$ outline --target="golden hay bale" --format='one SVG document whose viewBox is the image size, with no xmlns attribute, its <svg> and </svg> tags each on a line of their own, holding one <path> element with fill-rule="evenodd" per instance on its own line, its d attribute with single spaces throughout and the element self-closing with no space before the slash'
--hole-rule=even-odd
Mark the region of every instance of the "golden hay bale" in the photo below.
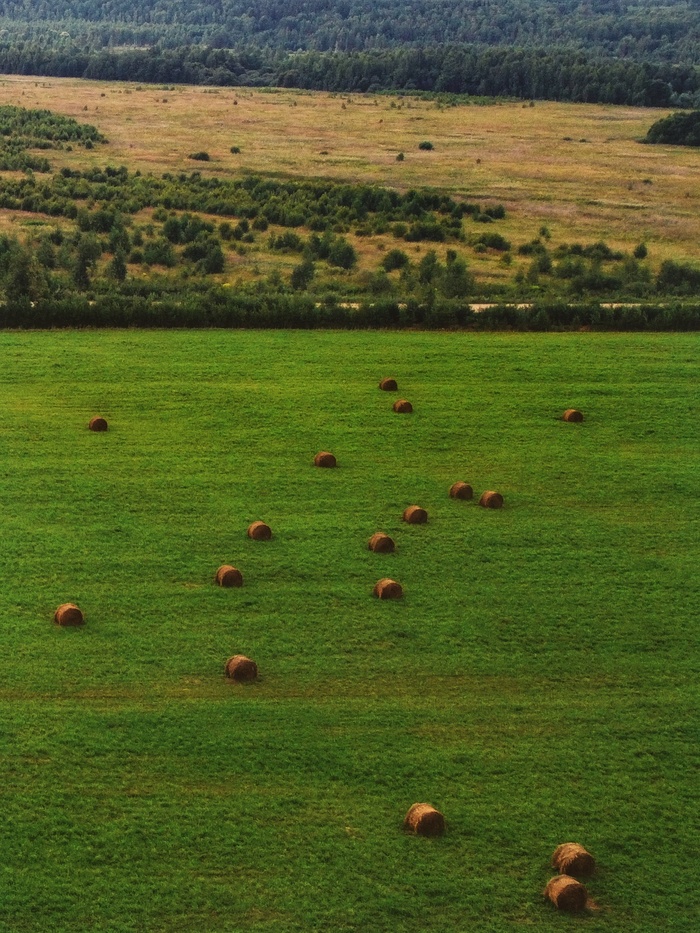
<svg viewBox="0 0 700 933">
<path fill-rule="evenodd" d="M 257 664 L 252 660 L 245 656 L 241 655 L 237 655 L 228 659 L 225 665 L 225 673 L 228 678 L 238 682 L 248 682 L 257 678 L 258 672 Z"/>
<path fill-rule="evenodd" d="M 584 419 L 583 413 L 579 410 L 573 409 L 567 409 L 563 414 L 563 420 L 567 422 L 582 422 Z"/>
<path fill-rule="evenodd" d="M 585 909 L 588 899 L 588 892 L 584 885 L 567 875 L 562 874 L 554 877 L 549 881 L 543 893 L 558 909 L 571 912 L 577 912 Z"/>
<path fill-rule="evenodd" d="M 265 523 L 261 521 L 255 521 L 248 527 L 247 532 L 248 537 L 255 540 L 270 540 L 272 536 L 271 528 Z"/>
<path fill-rule="evenodd" d="M 428 522 L 428 515 L 426 510 L 416 505 L 413 505 L 406 508 L 403 513 L 403 520 L 408 523 L 413 524 L 422 524 Z"/>
<path fill-rule="evenodd" d="M 318 467 L 331 468 L 336 467 L 337 463 L 335 456 L 331 453 L 326 451 L 321 451 L 314 456 L 314 465 Z"/>
<path fill-rule="evenodd" d="M 373 595 L 380 599 L 395 599 L 402 598 L 403 594 L 402 586 L 397 582 L 389 578 L 383 578 L 376 583 L 373 589 Z"/>
<path fill-rule="evenodd" d="M 401 399 L 396 401 L 393 405 L 393 411 L 397 413 L 412 413 L 413 409 L 412 405 L 409 401 L 404 399 Z"/>
<path fill-rule="evenodd" d="M 425 836 L 433 836 L 442 835 L 445 830 L 445 822 L 443 814 L 428 803 L 415 803 L 409 809 L 404 819 L 404 829 L 413 833 Z"/>
<path fill-rule="evenodd" d="M 384 391 L 397 391 L 398 386 L 396 380 L 393 378 L 383 378 L 379 384 L 379 388 Z"/>
<path fill-rule="evenodd" d="M 232 565 L 221 565 L 216 572 L 215 580 L 218 585 L 222 587 L 239 587 L 243 585 L 243 580 L 241 572 Z"/>
<path fill-rule="evenodd" d="M 377 532 L 370 537 L 368 544 L 368 548 L 372 551 L 378 553 L 393 553 L 395 549 L 395 544 L 392 538 L 385 533 Z"/>
<path fill-rule="evenodd" d="M 479 505 L 485 508 L 496 509 L 500 509 L 503 505 L 504 501 L 503 497 L 500 493 L 493 491 L 485 491 L 480 498 Z"/>
<path fill-rule="evenodd" d="M 473 487 L 467 483 L 461 481 L 457 481 L 449 488 L 449 496 L 456 499 L 469 500 L 473 499 Z"/>
<path fill-rule="evenodd" d="M 107 420 L 100 416 L 94 416 L 89 422 L 89 430 L 96 432 L 102 432 L 108 430 L 108 425 Z"/>
<path fill-rule="evenodd" d="M 56 610 L 54 616 L 55 623 L 61 626 L 78 626 L 84 624 L 84 617 L 82 612 L 77 605 L 71 603 L 67 603 L 59 606 Z"/>
<path fill-rule="evenodd" d="M 561 874 L 572 876 L 589 876 L 595 871 L 595 861 L 593 857 L 584 847 L 577 843 L 563 843 L 556 848 L 552 857 L 552 867 Z"/>
</svg>

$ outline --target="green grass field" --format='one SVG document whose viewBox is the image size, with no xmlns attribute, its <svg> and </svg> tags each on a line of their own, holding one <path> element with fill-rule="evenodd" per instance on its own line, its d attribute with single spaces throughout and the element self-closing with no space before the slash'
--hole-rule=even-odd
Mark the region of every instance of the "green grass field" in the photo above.
<svg viewBox="0 0 700 933">
<path fill-rule="evenodd" d="M 683 931 L 697 929 L 692 874 L 697 844 L 697 554 L 697 336 L 197 332 L 1 333 L 0 491 L 2 588 L 0 930 L 10 933 L 121 931 L 361 931 L 365 933 L 534 930 Z M 599 909 L 586 918 L 560 915 L 540 897 L 553 847 L 570 839 L 584 844 L 599 862 L 588 888 Z M 401 818 L 414 801 L 430 801 L 444 812 L 449 830 L 441 840 L 405 836 Z M 448 499 L 447 488 L 457 479 L 504 493 L 502 512 Z M 224 679 L 223 661 L 238 652 L 256 659 L 261 678 L 247 687 Z M 59 629 L 51 620 L 57 604 L 75 600 L 87 615 L 84 629 Z M 415 414 L 396 416 L 377 382 L 393 374 Z M 243 570 L 244 588 L 224 591 L 211 583 L 217 566 L 226 561 Z M 370 592 L 382 575 L 403 583 L 404 600 L 380 603 Z M 396 537 L 396 555 L 372 555 L 365 542 L 378 529 Z M 247 540 L 245 527 L 256 518 L 269 522 L 275 537 L 268 543 Z M 430 512 L 427 526 L 405 526 L 400 513 L 415 502 Z M 323 448 L 337 454 L 338 470 L 315 470 L 312 456 Z M 109 433 L 93 435 L 85 426 L 96 412 L 110 420 Z M 557 420 L 567 406 L 584 410 L 583 425 Z"/>
</svg>

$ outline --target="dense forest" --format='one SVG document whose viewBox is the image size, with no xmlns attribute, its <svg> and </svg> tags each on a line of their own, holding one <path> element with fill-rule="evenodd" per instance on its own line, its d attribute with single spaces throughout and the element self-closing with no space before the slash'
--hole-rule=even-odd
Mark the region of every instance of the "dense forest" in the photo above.
<svg viewBox="0 0 700 933">
<path fill-rule="evenodd" d="M 272 85 L 353 92 L 388 89 L 683 107 L 700 105 L 700 0 L 668 0 L 659 6 L 647 0 L 461 0 L 378 0 L 260 0 L 255 4 L 238 0 L 143 0 L 111 0 L 100 4 L 79 0 L 0 0 L 0 72 L 161 82 Z"/>
</svg>

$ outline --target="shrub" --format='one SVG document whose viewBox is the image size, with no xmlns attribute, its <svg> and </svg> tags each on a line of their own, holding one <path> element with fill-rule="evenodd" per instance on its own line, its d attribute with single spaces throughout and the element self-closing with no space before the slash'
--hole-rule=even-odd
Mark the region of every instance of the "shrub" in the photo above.
<svg viewBox="0 0 700 933">
<path fill-rule="evenodd" d="M 481 244 L 486 247 L 499 251 L 508 252 L 511 248 L 511 243 L 500 234 L 498 233 L 486 233 L 480 235 L 476 241 L 476 244 Z"/>
<path fill-rule="evenodd" d="M 199 151 L 189 155 L 190 159 L 198 161 L 210 161 L 210 156 L 208 152 L 204 151 Z"/>
<path fill-rule="evenodd" d="M 432 142 L 428 141 L 421 141 L 418 145 L 418 150 L 430 151 L 434 149 Z"/>
<path fill-rule="evenodd" d="M 394 270 L 403 268 L 409 264 L 409 257 L 401 250 L 394 248 L 387 253 L 382 260 L 381 265 L 386 272 L 390 272 Z"/>
</svg>

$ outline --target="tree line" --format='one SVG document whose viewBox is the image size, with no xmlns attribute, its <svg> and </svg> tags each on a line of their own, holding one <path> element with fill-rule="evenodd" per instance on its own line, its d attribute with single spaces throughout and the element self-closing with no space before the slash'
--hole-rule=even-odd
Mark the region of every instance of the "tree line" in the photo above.
<svg viewBox="0 0 700 933">
<path fill-rule="evenodd" d="M 40 41 L 11 43 L 0 37 L 0 73 L 131 81 L 161 84 L 180 83 L 227 86 L 275 86 L 346 93 L 389 91 L 422 92 L 490 97 L 506 97 L 658 107 L 700 105 L 700 68 L 693 64 L 670 64 L 594 58 L 586 52 L 562 49 L 461 46 L 455 45 L 381 50 L 353 53 L 300 52 L 291 54 L 253 48 L 228 50 L 197 46 L 168 49 L 81 50 Z"/>
</svg>

